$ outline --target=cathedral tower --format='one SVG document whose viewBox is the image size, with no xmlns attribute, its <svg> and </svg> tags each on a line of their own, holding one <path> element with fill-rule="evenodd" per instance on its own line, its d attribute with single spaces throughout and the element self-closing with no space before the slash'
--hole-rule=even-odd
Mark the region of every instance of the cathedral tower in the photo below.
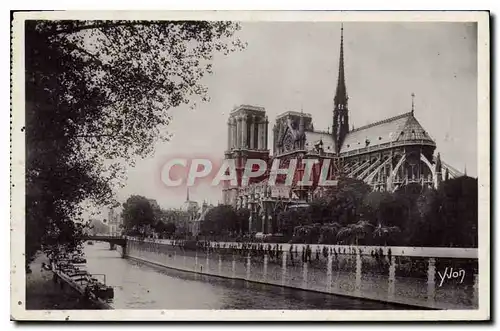
<svg viewBox="0 0 500 331">
<path fill-rule="evenodd" d="M 268 128 L 269 122 L 264 108 L 250 105 L 240 105 L 232 110 L 229 116 L 228 123 L 228 133 L 227 148 L 225 155 L 225 159 L 234 159 L 236 167 L 236 171 L 238 179 L 238 183 L 237 187 L 231 187 L 228 182 L 224 183 L 223 194 L 223 200 L 224 204 L 235 204 L 238 193 L 240 187 L 245 165 L 248 159 L 261 159 L 267 162 L 269 158 L 268 139 Z"/>
<path fill-rule="evenodd" d="M 341 28 L 341 36 L 340 49 L 338 78 L 336 92 L 334 99 L 333 124 L 332 131 L 337 154 L 339 153 L 345 138 L 349 130 L 348 115 L 348 96 L 345 82 L 344 63 L 343 36 L 343 25 Z"/>
</svg>

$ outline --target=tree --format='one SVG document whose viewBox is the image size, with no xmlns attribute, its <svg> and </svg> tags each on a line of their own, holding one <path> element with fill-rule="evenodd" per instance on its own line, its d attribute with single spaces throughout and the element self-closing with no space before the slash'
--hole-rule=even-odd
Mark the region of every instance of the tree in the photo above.
<svg viewBox="0 0 500 331">
<path fill-rule="evenodd" d="M 290 208 L 284 211 L 283 211 L 278 214 L 278 221 L 281 226 L 283 233 L 287 238 L 291 238 L 294 233 L 294 229 L 298 226 L 302 226 L 311 224 L 311 216 L 308 208 Z"/>
<path fill-rule="evenodd" d="M 169 222 L 165 224 L 165 233 L 169 235 L 173 235 L 176 231 L 176 227 L 175 223 Z"/>
<path fill-rule="evenodd" d="M 414 238 L 422 221 L 419 204 L 419 200 L 420 200 L 429 193 L 430 189 L 426 189 L 417 184 L 413 183 L 402 187 L 393 194 L 394 202 L 398 209 L 398 216 L 394 218 L 397 222 L 388 225 L 398 226 L 401 230 L 401 237 L 405 239 L 404 245 L 415 245 Z M 425 241 L 427 239 L 421 238 Z"/>
<path fill-rule="evenodd" d="M 227 234 L 230 232 L 235 231 L 238 216 L 236 212 L 232 206 L 226 205 L 219 205 L 207 211 L 205 216 L 205 220 L 201 224 L 201 231 L 205 234 L 214 234 L 216 235 Z"/>
<path fill-rule="evenodd" d="M 332 201 L 326 198 L 322 197 L 313 200 L 309 205 L 309 209 L 310 215 L 312 222 L 322 224 L 331 221 L 332 215 L 332 209 L 330 203 Z"/>
<path fill-rule="evenodd" d="M 58 252 L 62 249 L 71 252 L 76 250 L 82 243 L 82 238 L 84 237 L 85 231 L 88 227 L 86 224 L 73 222 L 65 222 L 60 224 L 56 227 L 54 224 L 50 224 L 46 230 L 45 239 L 43 246 L 43 252 L 50 256 Z M 101 223 L 106 230 L 107 226 Z"/>
<path fill-rule="evenodd" d="M 402 198 L 392 193 L 386 192 L 375 192 L 377 191 L 369 193 L 365 198 L 364 203 L 363 215 L 365 219 L 376 225 L 373 234 L 374 243 L 380 245 L 386 245 L 398 242 L 401 245 L 407 245 L 409 236 L 408 234 L 404 237 L 398 235 L 401 231 L 401 226 L 408 226 L 408 222 L 406 222 L 408 215 L 408 203 L 413 203 L 413 202 L 402 200 Z M 412 221 L 417 222 L 415 218 Z"/>
<path fill-rule="evenodd" d="M 334 223 L 326 223 L 321 226 L 320 231 L 320 237 L 318 243 L 321 244 L 335 244 L 337 241 L 337 234 L 340 229 L 341 229 L 341 225 L 336 222 L 332 222 Z"/>
<path fill-rule="evenodd" d="M 362 220 L 354 224 L 349 224 L 348 226 L 341 228 L 337 235 L 340 240 L 347 240 L 350 244 L 359 245 L 359 240 L 365 238 L 366 234 L 373 229 L 373 225 L 366 221 Z"/>
<path fill-rule="evenodd" d="M 145 236 L 150 228 L 155 225 L 155 217 L 154 212 L 149 200 L 142 196 L 132 195 L 134 196 L 129 197 L 123 205 L 122 217 L 124 224 L 125 232 L 130 235 L 136 235 Z"/>
<path fill-rule="evenodd" d="M 371 192 L 371 187 L 367 184 L 360 180 L 349 178 L 340 178 L 337 186 L 328 188 L 324 193 L 322 197 L 313 200 L 310 207 L 312 218 L 319 223 L 332 222 L 337 222 L 343 225 L 353 224 L 359 221 L 363 212 L 364 200 L 367 195 Z"/>
<path fill-rule="evenodd" d="M 170 139 L 166 127 L 171 121 L 169 110 L 183 104 L 194 106 L 197 98 L 203 101 L 208 99 L 207 89 L 201 84 L 201 77 L 212 72 L 212 59 L 216 52 L 228 53 L 243 48 L 242 42 L 232 37 L 239 25 L 229 22 L 173 21 L 45 21 L 27 21 L 25 26 L 26 92 L 26 245 L 26 264 L 30 262 L 41 246 L 55 239 L 47 237 L 63 230 L 75 229 L 70 223 L 81 221 L 84 204 L 109 205 L 113 203 L 113 188 L 124 182 L 126 165 L 135 163 L 134 156 L 145 157 L 151 154 L 156 141 Z M 78 237 L 69 235 L 63 238 L 71 241 Z"/>
<path fill-rule="evenodd" d="M 317 223 L 313 224 L 298 226 L 294 229 L 294 235 L 295 239 L 294 242 L 298 242 L 310 244 L 315 244 L 319 242 L 321 235 L 321 224 Z"/>
<path fill-rule="evenodd" d="M 166 226 L 164 222 L 162 221 L 157 221 L 155 225 L 154 226 L 154 230 L 157 234 L 162 235 L 163 235 L 166 230 Z"/>
<path fill-rule="evenodd" d="M 477 247 L 478 223 L 478 184 L 477 179 L 464 176 L 443 182 L 435 193 L 428 196 L 426 200 L 421 201 L 421 208 L 423 215 L 422 221 L 414 229 L 413 243 L 428 246 L 469 247 Z"/>
<path fill-rule="evenodd" d="M 399 233 L 400 231 L 399 227 L 395 226 L 385 226 L 381 223 L 378 223 L 376 227 L 374 228 L 373 233 L 373 237 L 379 240 L 379 244 L 383 244 L 385 247 L 387 244 L 389 238 L 390 240 L 391 235 L 395 233 Z"/>
</svg>

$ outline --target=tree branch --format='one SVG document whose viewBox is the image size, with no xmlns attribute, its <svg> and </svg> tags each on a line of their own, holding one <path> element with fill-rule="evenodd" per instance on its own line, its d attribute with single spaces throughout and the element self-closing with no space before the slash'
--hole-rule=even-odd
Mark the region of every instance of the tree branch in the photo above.
<svg viewBox="0 0 500 331">
<path fill-rule="evenodd" d="M 49 31 L 41 34 L 48 36 L 53 36 L 63 34 L 69 34 L 76 33 L 82 31 L 91 29 L 110 28 L 114 28 L 122 26 L 128 26 L 141 25 L 148 26 L 153 25 L 160 24 L 161 21 L 101 21 L 105 23 L 100 23 L 90 24 L 85 26 L 61 28 L 54 31 Z M 111 24 L 110 22 L 115 22 Z"/>
</svg>

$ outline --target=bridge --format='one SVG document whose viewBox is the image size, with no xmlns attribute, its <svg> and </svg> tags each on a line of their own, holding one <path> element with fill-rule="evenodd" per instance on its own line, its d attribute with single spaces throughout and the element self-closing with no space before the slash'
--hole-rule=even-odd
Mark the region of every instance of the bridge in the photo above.
<svg viewBox="0 0 500 331">
<path fill-rule="evenodd" d="M 116 245 L 118 245 L 122 247 L 122 255 L 125 254 L 126 248 L 127 239 L 125 237 L 119 236 L 94 235 L 86 235 L 81 238 L 85 241 L 95 241 L 108 242 L 110 245 L 110 250 L 114 250 L 116 249 Z"/>
</svg>

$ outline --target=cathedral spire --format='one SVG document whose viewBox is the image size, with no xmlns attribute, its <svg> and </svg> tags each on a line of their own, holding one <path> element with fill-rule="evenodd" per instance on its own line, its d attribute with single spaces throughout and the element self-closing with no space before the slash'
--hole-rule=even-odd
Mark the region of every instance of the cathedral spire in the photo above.
<svg viewBox="0 0 500 331">
<path fill-rule="evenodd" d="M 347 102 L 348 98 L 347 93 L 345 81 L 344 62 L 343 27 L 343 23 L 341 26 L 341 31 L 340 52 L 339 61 L 338 74 L 338 78 L 336 92 L 334 102 L 335 102 L 335 106 L 340 105 L 347 107 Z"/>
<path fill-rule="evenodd" d="M 190 201 L 189 194 L 189 187 L 187 187 L 187 192 L 186 201 Z"/>
<path fill-rule="evenodd" d="M 332 132 L 335 143 L 335 147 L 337 154 L 339 153 L 345 138 L 349 131 L 348 110 L 348 98 L 345 80 L 344 55 L 343 30 L 343 23 L 341 26 L 340 53 L 339 57 L 338 80 L 334 100 L 333 123 L 332 128 Z"/>
</svg>

